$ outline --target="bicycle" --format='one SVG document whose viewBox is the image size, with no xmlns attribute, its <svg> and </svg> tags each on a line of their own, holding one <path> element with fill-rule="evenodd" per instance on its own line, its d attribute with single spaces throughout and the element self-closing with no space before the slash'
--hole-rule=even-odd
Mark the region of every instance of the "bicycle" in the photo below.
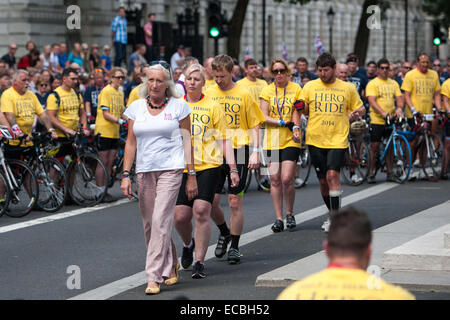
<svg viewBox="0 0 450 320">
<path fill-rule="evenodd" d="M 360 185 L 365 181 L 366 181 L 369 174 L 370 162 L 370 149 L 364 138 L 369 129 L 368 123 L 364 119 L 362 120 L 353 122 L 350 128 L 350 133 L 348 138 L 349 142 L 345 155 L 345 162 L 341 169 L 341 176 L 346 183 L 352 186 L 356 186 Z"/>
<path fill-rule="evenodd" d="M 393 156 L 393 162 L 391 174 L 393 181 L 402 184 L 408 180 L 412 165 L 411 149 L 407 139 L 402 131 L 397 131 L 397 125 L 401 125 L 405 123 L 404 117 L 400 119 L 395 117 L 391 119 L 388 115 L 386 120 L 387 126 L 391 127 L 392 131 L 388 139 L 383 139 L 380 145 L 380 149 L 383 149 L 383 153 L 378 157 L 377 155 L 374 171 L 374 175 L 381 169 L 386 166 L 386 156 L 390 148 L 392 148 Z"/>
<path fill-rule="evenodd" d="M 69 162 L 66 171 L 66 187 L 70 196 L 75 203 L 81 206 L 93 206 L 100 203 L 106 194 L 109 179 L 107 169 L 105 165 L 98 155 L 96 148 L 86 141 L 86 137 L 81 130 L 81 125 L 79 125 L 76 134 L 69 138 L 74 148 L 74 154 L 69 158 Z M 97 180 L 96 175 L 100 173 L 97 170 L 103 171 L 103 176 L 106 180 L 102 186 Z"/>
<path fill-rule="evenodd" d="M 431 122 L 436 118 L 435 114 L 424 114 L 418 113 L 413 116 L 415 126 L 412 131 L 415 132 L 415 136 L 416 146 L 414 152 L 414 156 L 418 155 L 419 157 L 420 166 L 425 176 L 428 181 L 436 182 L 440 179 L 442 172 L 442 154 L 443 144 L 441 138 L 431 132 Z"/>
<path fill-rule="evenodd" d="M 120 132 L 119 143 L 119 150 L 115 159 L 112 166 L 111 173 L 109 181 L 108 188 L 110 188 L 114 185 L 115 181 L 121 181 L 121 176 L 123 169 L 123 164 L 124 152 L 126 141 L 128 130 L 128 126 L 121 126 Z M 132 189 L 132 196 L 136 199 L 138 199 L 136 179 L 135 166 L 135 161 L 131 168 L 129 173 Z"/>
<path fill-rule="evenodd" d="M 25 216 L 30 213 L 37 201 L 39 195 L 39 191 L 36 178 L 32 170 L 24 161 L 18 160 L 6 159 L 3 150 L 5 140 L 13 140 L 13 135 L 9 128 L 0 125 L 1 140 L 0 143 L 0 164 L 1 168 L 0 175 L 0 216 L 6 213 L 8 216 L 17 218 Z M 18 139 L 21 141 L 27 137 L 25 136 Z"/>
<path fill-rule="evenodd" d="M 65 184 L 66 178 L 66 174 L 65 167 L 58 161 L 52 157 L 52 156 L 58 152 L 59 146 L 52 142 L 51 135 L 49 132 L 34 132 L 32 135 L 32 139 L 35 152 L 24 160 L 32 169 L 36 176 L 39 190 L 39 195 L 37 203 L 37 207 L 42 210 L 47 212 L 54 213 L 63 207 L 67 193 L 67 189 Z"/>
</svg>

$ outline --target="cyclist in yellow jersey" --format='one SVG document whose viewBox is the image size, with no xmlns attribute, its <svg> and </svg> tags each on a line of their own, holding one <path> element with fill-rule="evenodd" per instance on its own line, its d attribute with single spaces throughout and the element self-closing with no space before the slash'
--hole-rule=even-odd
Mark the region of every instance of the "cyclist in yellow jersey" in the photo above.
<svg viewBox="0 0 450 320">
<path fill-rule="evenodd" d="M 31 139 L 32 129 L 36 114 L 51 134 L 52 138 L 56 139 L 57 136 L 51 122 L 35 94 L 29 90 L 29 86 L 30 78 L 28 72 L 24 70 L 18 70 L 13 78 L 13 86 L 3 92 L 0 103 L 2 116 L 0 119 L 0 124 L 11 127 L 16 136 L 20 136 L 24 134 L 28 135 L 25 141 L 19 146 L 20 140 L 14 140 L 8 141 L 5 145 L 5 154 L 10 158 L 18 159 L 25 154 L 34 151 L 29 147 L 33 146 Z"/>
<path fill-rule="evenodd" d="M 324 243 L 324 250 L 329 262 L 328 268 L 295 282 L 282 291 L 276 300 L 415 300 L 414 296 L 406 290 L 398 286 L 391 285 L 374 274 L 370 274 L 365 271 L 369 267 L 372 249 L 372 231 L 370 220 L 366 214 L 351 207 L 332 215 L 330 228 L 327 239 Z"/>
<path fill-rule="evenodd" d="M 450 78 L 442 84 L 442 88 L 441 92 L 445 110 L 446 110 L 446 114 L 447 118 L 444 129 L 445 140 L 443 153 L 442 166 L 442 174 L 441 176 L 443 180 L 448 180 L 448 166 L 450 154 L 450 97 Z"/>
<path fill-rule="evenodd" d="M 193 263 L 193 251 L 195 250 L 195 263 L 193 268 L 192 277 L 196 279 L 205 278 L 204 261 L 210 238 L 210 214 L 220 168 L 223 162 L 223 150 L 231 170 L 236 169 L 236 164 L 230 142 L 225 139 L 227 127 L 224 112 L 219 104 L 215 103 L 201 92 L 205 82 L 205 75 L 204 68 L 199 64 L 193 64 L 185 70 L 185 84 L 187 93 L 184 98 L 192 110 L 191 116 L 191 133 L 194 155 L 195 171 L 191 172 L 186 169 L 183 176 L 175 210 L 175 226 L 184 243 L 181 260 L 181 264 L 185 270 Z M 197 179 L 198 195 L 193 199 L 188 199 L 185 191 L 187 180 L 193 176 Z M 232 185 L 237 186 L 240 177 L 235 171 L 231 175 Z M 192 217 L 195 221 L 195 227 L 194 238 L 192 238 Z"/>
<path fill-rule="evenodd" d="M 270 181 L 270 192 L 275 210 L 276 220 L 272 227 L 272 232 L 280 232 L 284 230 L 283 215 L 283 197 L 286 207 L 286 225 L 288 229 L 295 228 L 296 222 L 293 213 L 293 209 L 295 198 L 294 177 L 296 164 L 300 153 L 300 149 L 301 133 L 299 128 L 300 122 L 300 113 L 295 110 L 294 103 L 299 100 L 302 89 L 299 84 L 289 81 L 289 76 L 291 72 L 286 62 L 281 59 L 275 59 L 270 66 L 270 70 L 274 78 L 274 82 L 263 89 L 260 95 L 260 107 L 266 118 L 265 124 L 266 126 L 265 135 L 263 141 L 263 147 L 269 167 Z"/>
<path fill-rule="evenodd" d="M 376 181 L 373 172 L 379 147 L 383 137 L 387 137 L 392 133 L 390 127 L 386 127 L 386 118 L 396 116 L 399 118 L 403 117 L 403 112 L 404 104 L 402 94 L 396 81 L 389 78 L 390 62 L 384 58 L 377 62 L 377 77 L 368 83 L 366 89 L 366 93 L 370 106 L 371 123 L 370 138 L 370 155 L 371 159 L 368 178 L 368 183 L 375 183 Z M 389 148 L 386 160 L 386 165 L 387 181 L 396 182 L 391 175 L 391 171 L 393 158 L 393 152 Z"/>
<path fill-rule="evenodd" d="M 305 103 L 304 112 L 309 115 L 306 131 L 306 143 L 309 147 L 312 162 L 319 180 L 321 194 L 325 203 L 330 211 L 337 211 L 340 207 L 340 201 L 342 192 L 340 181 L 340 169 L 344 161 L 345 153 L 348 146 L 349 120 L 354 120 L 366 112 L 356 88 L 353 84 L 337 79 L 336 74 L 336 60 L 330 53 L 323 53 L 317 60 L 316 64 L 318 71 L 319 79 L 309 81 L 302 90 L 300 99 Z M 329 219 L 327 219 L 321 227 L 327 233 L 329 226 Z"/>
<path fill-rule="evenodd" d="M 433 114 L 433 104 L 435 105 L 437 110 L 440 112 L 441 108 L 440 85 L 439 76 L 436 71 L 431 69 L 431 60 L 428 54 L 424 53 L 419 53 L 417 60 L 417 68 L 408 72 L 405 76 L 401 88 L 404 92 L 405 103 L 407 107 L 405 112 L 410 128 L 414 128 L 415 124 L 412 116 L 418 112 L 422 114 Z M 432 132 L 436 133 L 438 130 L 438 122 L 435 118 L 431 123 Z M 410 175 L 409 179 L 413 180 L 419 177 L 419 170 L 413 170 Z M 413 159 L 416 153 L 415 149 L 416 145 L 416 138 L 410 144 Z M 419 155 L 417 154 L 413 164 L 415 168 L 420 165 Z"/>
<path fill-rule="evenodd" d="M 244 68 L 246 75 L 244 78 L 236 82 L 236 84 L 240 85 L 247 89 L 252 95 L 255 101 L 259 102 L 260 94 L 263 88 L 267 86 L 267 82 L 263 80 L 257 78 L 259 71 L 259 67 L 257 61 L 254 59 L 249 59 L 245 61 Z"/>
<path fill-rule="evenodd" d="M 94 135 L 100 134 L 98 141 L 98 145 L 99 155 L 106 167 L 108 174 L 110 174 L 113 163 L 118 151 L 120 132 L 120 126 L 125 123 L 125 118 L 122 114 L 124 110 L 124 93 L 118 88 L 124 84 L 125 74 L 121 68 L 114 67 L 110 72 L 111 82 L 100 93 L 98 100 L 98 106 Z M 104 177 L 104 171 L 99 168 L 96 172 L 96 178 L 100 185 L 104 185 L 106 181 L 106 177 Z M 103 200 L 105 202 L 111 202 L 115 200 L 108 192 Z"/>
<path fill-rule="evenodd" d="M 265 119 L 260 109 L 248 91 L 232 81 L 233 58 L 226 55 L 215 56 L 212 66 L 215 80 L 217 84 L 208 89 L 205 94 L 221 105 L 224 111 L 227 124 L 227 139 L 231 141 L 234 151 L 240 180 L 238 187 L 231 186 L 230 178 L 228 178 L 228 200 L 230 208 L 230 230 L 226 225 L 224 214 L 220 206 L 220 193 L 223 188 L 227 176 L 232 172 L 228 165 L 223 165 L 217 186 L 211 214 L 212 218 L 221 232 L 215 252 L 216 257 L 220 258 L 224 256 L 227 251 L 227 245 L 231 240 L 231 244 L 227 259 L 230 264 L 240 263 L 240 253 L 238 249 L 239 239 L 243 229 L 244 217 L 242 207 L 242 199 L 249 169 L 256 169 L 260 164 L 259 131 L 260 125 Z M 253 150 L 250 156 L 250 145 L 253 139 Z"/>
<path fill-rule="evenodd" d="M 87 127 L 87 120 L 82 98 L 74 89 L 78 84 L 78 74 L 76 70 L 71 68 L 67 68 L 63 71 L 62 78 L 62 84 L 47 98 L 47 111 L 53 126 L 56 130 L 58 137 L 58 141 L 62 144 L 59 152 L 55 156 L 57 159 L 73 153 L 73 149 L 70 141 L 67 137 L 67 135 L 75 135 L 79 123 L 82 124 L 83 133 L 88 136 L 90 132 Z"/>
</svg>

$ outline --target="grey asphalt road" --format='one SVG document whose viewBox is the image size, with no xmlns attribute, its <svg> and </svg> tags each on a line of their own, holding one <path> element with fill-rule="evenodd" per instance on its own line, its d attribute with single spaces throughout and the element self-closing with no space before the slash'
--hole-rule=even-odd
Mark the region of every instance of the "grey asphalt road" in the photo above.
<svg viewBox="0 0 450 320">
<path fill-rule="evenodd" d="M 0 299 L 52 299 L 61 300 L 73 297 L 143 271 L 145 263 L 145 247 L 141 219 L 136 202 L 130 202 L 91 212 L 87 209 L 81 211 L 86 213 L 42 224 L 30 226 L 0 234 Z M 214 258 L 206 262 L 207 278 L 200 280 L 191 279 L 191 269 L 180 271 L 180 282 L 174 287 L 164 287 L 160 295 L 148 297 L 144 294 L 145 284 L 111 297 L 112 300 L 168 300 L 182 296 L 195 300 L 217 299 L 222 300 L 274 300 L 283 288 L 254 287 L 257 276 L 320 251 L 326 235 L 319 229 L 326 215 L 302 223 L 292 231 L 272 234 L 269 229 L 266 236 L 241 247 L 242 261 L 240 265 L 228 265 L 226 261 Z M 369 215 L 375 229 L 449 200 L 450 183 L 446 180 L 435 183 L 421 181 L 398 186 L 386 192 L 369 197 L 355 203 L 356 207 L 364 209 Z M 269 193 L 257 191 L 253 182 L 244 199 L 245 224 L 244 233 L 272 224 L 275 218 Z M 299 213 L 323 205 L 316 177 L 311 177 L 307 186 L 296 191 L 295 212 Z M 19 219 L 14 219 L 4 216 L 0 218 L 0 228 L 51 216 L 42 212 L 32 212 L 29 216 Z M 415 292 L 417 299 L 450 299 L 450 294 Z M 80 271 L 81 288 L 69 289 L 73 267 Z M 343 186 L 345 196 L 372 187 L 366 184 L 358 187 Z M 182 246 L 179 236 L 173 230 L 173 237 L 180 255 Z M 216 242 L 218 234 L 217 228 L 213 225 L 210 246 Z M 222 197 L 222 205 L 227 217 L 229 213 L 226 197 Z M 67 212 L 80 208 L 68 206 L 61 212 Z M 120 196 L 117 185 L 112 193 Z M 379 185 L 383 182 L 379 177 Z"/>
</svg>

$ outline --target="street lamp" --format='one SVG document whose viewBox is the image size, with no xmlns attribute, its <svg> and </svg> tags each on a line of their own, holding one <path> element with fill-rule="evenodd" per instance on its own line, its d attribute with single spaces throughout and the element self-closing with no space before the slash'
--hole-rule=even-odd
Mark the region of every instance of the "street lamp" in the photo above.
<svg viewBox="0 0 450 320">
<path fill-rule="evenodd" d="M 335 13 L 331 5 L 327 13 L 327 15 L 329 26 L 329 30 L 330 48 L 330 53 L 334 52 L 333 51 L 333 40 L 332 36 L 333 26 L 334 21 Z"/>
<path fill-rule="evenodd" d="M 421 19 L 416 16 L 418 15 L 415 15 L 413 21 L 414 30 L 415 38 L 415 53 L 416 57 L 418 53 L 418 34 L 419 24 L 421 23 Z"/>
<path fill-rule="evenodd" d="M 388 17 L 385 10 L 381 14 L 381 20 L 383 31 L 383 56 L 385 59 L 387 55 L 386 42 L 386 38 L 388 21 Z"/>
</svg>

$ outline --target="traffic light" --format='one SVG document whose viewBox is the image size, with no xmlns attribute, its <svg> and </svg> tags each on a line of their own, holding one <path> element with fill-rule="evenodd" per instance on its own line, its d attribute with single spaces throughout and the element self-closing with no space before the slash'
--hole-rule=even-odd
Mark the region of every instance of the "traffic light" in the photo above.
<svg viewBox="0 0 450 320">
<path fill-rule="evenodd" d="M 441 44 L 446 42 L 445 36 L 441 30 L 441 27 L 439 23 L 434 23 L 433 26 L 433 44 L 437 46 L 438 46 Z"/>
<path fill-rule="evenodd" d="M 208 36 L 211 38 L 219 38 L 222 36 L 223 30 L 223 17 L 221 11 L 221 2 L 216 0 L 209 0 L 208 3 L 207 15 L 208 19 Z"/>
</svg>

